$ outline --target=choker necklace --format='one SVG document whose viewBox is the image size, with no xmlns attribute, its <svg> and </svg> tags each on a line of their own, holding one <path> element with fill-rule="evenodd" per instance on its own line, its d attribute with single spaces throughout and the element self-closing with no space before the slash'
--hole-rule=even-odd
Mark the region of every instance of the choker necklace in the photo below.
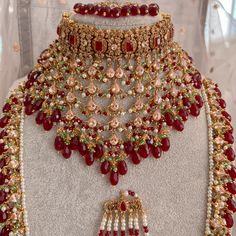
<svg viewBox="0 0 236 236">
<path fill-rule="evenodd" d="M 65 14 L 58 28 L 59 39 L 42 53 L 35 68 L 28 76 L 28 80 L 25 84 L 25 98 L 24 102 L 26 115 L 31 115 L 37 111 L 36 123 L 48 131 L 57 125 L 57 135 L 55 139 L 55 149 L 60 152 L 65 159 L 71 158 L 72 151 L 77 151 L 84 157 L 86 165 L 91 166 L 97 159 L 101 164 L 101 173 L 105 175 L 109 173 L 110 183 L 115 186 L 119 180 L 119 175 L 125 175 L 128 169 L 127 164 L 128 159 L 136 165 L 149 156 L 159 159 L 162 153 L 168 151 L 170 147 L 169 134 L 171 129 L 182 132 L 184 128 L 184 122 L 188 120 L 188 115 L 198 116 L 203 105 L 203 101 L 200 92 L 202 86 L 201 75 L 192 64 L 191 58 L 173 41 L 173 28 L 169 15 L 162 14 L 162 20 L 151 26 L 135 28 L 128 30 L 114 30 L 98 29 L 93 26 L 84 25 L 74 21 L 69 15 Z M 6 104 L 4 108 L 5 112 L 9 111 L 10 105 Z"/>
<path fill-rule="evenodd" d="M 205 231 L 205 236 L 220 235 L 231 236 L 231 229 L 234 223 L 232 214 L 236 211 L 235 195 L 236 191 L 236 170 L 233 164 L 235 157 L 233 146 L 234 141 L 230 115 L 225 111 L 226 105 L 222 98 L 218 86 L 208 79 L 201 80 L 201 74 L 193 67 L 191 58 L 178 45 L 172 41 L 173 29 L 168 15 L 162 15 L 163 20 L 149 27 L 142 27 L 129 30 L 102 30 L 75 22 L 66 14 L 63 19 L 58 29 L 59 37 L 49 48 L 42 53 L 34 70 L 30 73 L 26 82 L 22 84 L 11 94 L 3 108 L 4 115 L 0 120 L 0 179 L 0 234 L 5 236 L 14 235 L 29 235 L 25 202 L 23 152 L 23 134 L 24 114 L 30 115 L 37 112 L 36 119 L 37 124 L 41 124 L 47 132 L 58 125 L 55 147 L 66 159 L 70 157 L 72 151 L 78 151 L 83 157 L 87 165 L 92 165 L 96 159 L 101 163 L 101 173 L 106 174 L 110 173 L 110 180 L 113 185 L 118 183 L 119 175 L 124 175 L 127 171 L 127 163 L 129 159 L 136 165 L 151 155 L 155 158 L 159 158 L 161 154 L 170 148 L 169 135 L 170 129 L 182 131 L 189 115 L 198 116 L 201 108 L 205 103 L 207 114 L 209 142 L 209 179 L 207 209 Z M 119 214 L 128 206 L 124 203 L 136 200 L 140 208 L 139 199 L 135 195 L 133 199 L 112 202 L 123 204 L 117 205 Z M 109 231 L 111 225 L 107 224 Z M 107 217 L 102 223 L 102 228 Z"/>
</svg>

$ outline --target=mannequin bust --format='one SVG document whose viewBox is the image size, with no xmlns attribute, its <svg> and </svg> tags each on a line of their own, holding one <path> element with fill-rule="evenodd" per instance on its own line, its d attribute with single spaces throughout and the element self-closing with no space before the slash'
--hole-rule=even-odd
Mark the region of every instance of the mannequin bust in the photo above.
<svg viewBox="0 0 236 236">
<path fill-rule="evenodd" d="M 102 211 L 102 202 L 118 195 L 120 189 L 131 189 L 135 191 L 141 196 L 148 215 L 150 232 L 151 235 L 160 235 L 171 236 L 175 235 L 188 236 L 195 236 L 204 235 L 206 215 L 208 176 L 208 133 L 205 110 L 203 109 L 200 115 L 197 119 L 192 118 L 186 125 L 183 133 L 171 132 L 171 149 L 160 160 L 150 159 L 137 166 L 130 165 L 128 173 L 117 186 L 113 187 L 103 178 L 98 177 L 97 172 L 98 164 L 88 169 L 79 155 L 74 154 L 70 160 L 66 161 L 55 152 L 53 145 L 55 133 L 53 131 L 46 134 L 35 125 L 34 117 L 25 117 L 24 132 L 24 166 L 26 205 L 28 213 L 28 220 L 31 236 L 47 235 L 68 236 L 81 235 L 79 236 L 97 235 Z M 103 28 L 130 28 L 137 26 L 150 25 L 159 20 L 161 17 L 135 17 L 115 20 L 101 19 L 89 16 L 73 18 L 80 22 Z M 18 81 L 13 88 L 20 82 Z"/>
</svg>

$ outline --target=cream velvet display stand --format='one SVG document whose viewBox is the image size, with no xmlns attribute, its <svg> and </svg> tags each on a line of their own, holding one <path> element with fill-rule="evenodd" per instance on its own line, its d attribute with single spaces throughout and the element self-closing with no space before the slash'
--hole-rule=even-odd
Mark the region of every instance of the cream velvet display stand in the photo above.
<svg viewBox="0 0 236 236">
<path fill-rule="evenodd" d="M 106 177 L 101 178 L 98 162 L 91 167 L 86 166 L 82 157 L 74 153 L 69 160 L 64 160 L 55 150 L 53 146 L 55 134 L 55 130 L 47 133 L 35 125 L 34 116 L 25 118 L 24 131 L 24 162 L 26 205 L 28 213 L 28 220 L 31 236 L 96 236 L 99 229 L 102 211 L 102 203 L 106 200 L 117 197 L 120 190 L 131 189 L 140 195 L 147 210 L 150 232 L 151 236 L 197 236 L 204 235 L 206 215 L 208 176 L 208 134 L 205 110 L 203 109 L 199 118 L 191 118 L 186 124 L 185 129 L 182 133 L 171 131 L 171 149 L 158 160 L 150 157 L 137 166 L 129 163 L 129 170 L 125 177 L 120 179 L 119 185 L 112 187 Z M 135 26 L 152 24 L 159 18 L 145 17 L 127 18 L 114 21 L 89 17 L 81 17 L 76 20 L 81 22 L 95 25 L 104 28 L 129 28 Z"/>
</svg>

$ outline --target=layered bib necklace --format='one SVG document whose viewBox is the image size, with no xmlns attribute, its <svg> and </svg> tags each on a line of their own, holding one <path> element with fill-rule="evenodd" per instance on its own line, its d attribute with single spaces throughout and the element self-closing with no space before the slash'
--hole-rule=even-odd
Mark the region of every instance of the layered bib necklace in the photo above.
<svg viewBox="0 0 236 236">
<path fill-rule="evenodd" d="M 169 135 L 171 130 L 180 132 L 184 130 L 184 124 L 190 116 L 197 117 L 205 103 L 209 128 L 209 184 L 206 227 L 205 236 L 219 235 L 230 236 L 230 229 L 233 225 L 232 213 L 236 211 L 236 204 L 233 197 L 236 192 L 236 186 L 234 182 L 236 175 L 236 170 L 231 162 L 236 158 L 232 146 L 234 141 L 232 136 L 231 117 L 225 110 L 226 105 L 217 86 L 211 81 L 203 78 L 193 65 L 191 57 L 173 41 L 173 27 L 169 14 L 160 14 L 161 20 L 151 26 L 139 27 L 126 30 L 100 29 L 93 26 L 81 24 L 74 20 L 70 14 L 65 13 L 57 31 L 59 37 L 50 47 L 42 52 L 35 67 L 28 75 L 28 80 L 17 88 L 7 101 L 3 109 L 4 114 L 0 121 L 0 125 L 3 129 L 0 134 L 0 202 L 1 206 L 0 219 L 1 235 L 28 235 L 27 218 L 25 207 L 23 167 L 23 127 L 24 115 L 31 115 L 35 113 L 35 122 L 48 132 L 56 126 L 57 130 L 54 145 L 56 150 L 61 153 L 62 158 L 70 159 L 73 152 L 85 161 L 86 166 L 90 166 L 96 162 L 100 163 L 100 170 L 103 175 L 108 175 L 111 185 L 118 185 L 120 175 L 125 175 L 128 170 L 128 162 L 136 165 L 149 158 L 159 159 L 163 152 L 167 152 L 170 147 Z M 105 213 L 101 225 L 99 236 L 118 235 L 120 221 L 122 235 L 139 235 L 139 216 L 144 220 L 143 231 L 144 235 L 149 235 L 146 218 L 140 198 L 132 191 L 121 192 L 121 198 L 117 201 L 108 202 L 104 208 Z M 127 231 L 124 218 L 126 213 L 130 216 L 130 223 Z"/>
</svg>

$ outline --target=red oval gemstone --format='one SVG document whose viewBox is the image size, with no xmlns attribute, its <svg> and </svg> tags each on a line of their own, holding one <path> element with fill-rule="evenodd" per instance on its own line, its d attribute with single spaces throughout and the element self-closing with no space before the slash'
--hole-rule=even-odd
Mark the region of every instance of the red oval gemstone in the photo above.
<svg viewBox="0 0 236 236">
<path fill-rule="evenodd" d="M 159 146 L 156 146 L 152 145 L 151 150 L 153 157 L 156 158 L 156 159 L 161 157 L 162 150 L 161 149 Z"/>
<path fill-rule="evenodd" d="M 126 5 L 122 7 L 121 10 L 121 16 L 128 16 L 130 12 L 130 7 L 127 5 Z"/>
<path fill-rule="evenodd" d="M 224 151 L 224 153 L 227 157 L 229 161 L 234 161 L 235 159 L 235 153 L 233 149 L 234 148 L 228 148 L 228 149 Z"/>
<path fill-rule="evenodd" d="M 191 115 L 196 117 L 200 115 L 200 110 L 198 106 L 194 103 L 194 104 L 191 105 L 190 110 Z"/>
<path fill-rule="evenodd" d="M 52 116 L 51 115 L 52 122 L 59 122 L 61 118 L 61 111 L 58 109 L 57 109 L 53 111 Z"/>
<path fill-rule="evenodd" d="M 128 141 L 124 143 L 124 149 L 127 154 L 129 154 L 133 151 L 134 147 L 132 142 L 130 141 Z"/>
<path fill-rule="evenodd" d="M 88 14 L 93 15 L 95 12 L 95 6 L 92 4 L 88 4 L 87 6 L 88 10 Z"/>
<path fill-rule="evenodd" d="M 58 135 L 55 139 L 54 146 L 57 151 L 60 151 L 64 149 L 65 145 L 63 139 L 59 136 Z"/>
<path fill-rule="evenodd" d="M 0 139 L 4 138 L 7 134 L 8 133 L 4 130 L 3 129 L 0 133 Z"/>
<path fill-rule="evenodd" d="M 10 226 L 7 226 L 6 224 L 6 226 L 2 228 L 0 232 L 0 236 L 9 236 L 11 232 L 11 230 Z"/>
<path fill-rule="evenodd" d="M 227 201 L 228 209 L 234 213 L 236 212 L 236 202 L 231 198 L 230 197 Z"/>
<path fill-rule="evenodd" d="M 133 151 L 129 154 L 134 165 L 135 164 L 136 165 L 140 163 L 141 161 L 141 157 L 139 156 L 137 152 Z"/>
<path fill-rule="evenodd" d="M 3 212 L 1 209 L 0 212 L 0 223 L 4 223 L 7 219 L 7 217 L 8 217 L 6 212 Z"/>
<path fill-rule="evenodd" d="M 8 123 L 10 119 L 8 116 L 5 116 L 1 118 L 0 121 L 0 128 L 4 128 Z"/>
<path fill-rule="evenodd" d="M 162 151 L 167 152 L 169 150 L 170 146 L 170 142 L 169 138 L 163 138 L 161 141 L 161 145 L 162 143 L 161 147 Z"/>
<path fill-rule="evenodd" d="M 76 3 L 73 8 L 74 9 L 77 14 L 80 7 L 82 4 L 80 3 Z"/>
<path fill-rule="evenodd" d="M 187 121 L 188 120 L 188 116 L 189 114 L 187 110 L 181 109 L 180 109 L 178 113 L 181 118 L 184 120 L 182 121 Z"/>
<path fill-rule="evenodd" d="M 0 159 L 0 169 L 2 169 L 6 164 L 5 159 L 1 158 L 3 159 Z"/>
<path fill-rule="evenodd" d="M 230 176 L 232 179 L 236 179 L 236 168 L 233 166 L 231 166 L 231 168 L 228 172 Z"/>
<path fill-rule="evenodd" d="M 8 103 L 6 103 L 3 108 L 3 112 L 9 112 L 11 109 L 11 105 Z"/>
<path fill-rule="evenodd" d="M 130 14 L 133 16 L 135 16 L 139 14 L 139 10 L 138 6 L 134 5 L 133 4 L 130 8 Z"/>
<path fill-rule="evenodd" d="M 105 175 L 109 173 L 110 169 L 111 166 L 109 161 L 105 160 L 107 161 L 102 162 L 101 167 L 100 169 L 102 174 Z"/>
<path fill-rule="evenodd" d="M 184 129 L 184 124 L 179 120 L 175 120 L 173 124 L 173 127 L 178 131 L 183 131 Z"/>
<path fill-rule="evenodd" d="M 141 6 L 140 7 L 140 15 L 142 15 L 143 16 L 148 14 L 149 13 L 148 6 L 147 5 L 143 5 Z"/>
<path fill-rule="evenodd" d="M 6 201 L 7 197 L 7 193 L 5 191 L 1 190 L 0 193 L 0 204 L 4 203 Z"/>
<path fill-rule="evenodd" d="M 231 132 L 226 132 L 224 135 L 225 142 L 226 140 L 229 144 L 233 144 L 234 142 L 234 138 Z"/>
<path fill-rule="evenodd" d="M 119 181 L 119 176 L 118 172 L 116 172 L 112 170 L 110 174 L 110 181 L 113 186 L 117 185 Z"/>
<path fill-rule="evenodd" d="M 92 153 L 88 152 L 86 152 L 85 157 L 85 159 L 86 165 L 91 166 L 92 165 L 94 161 L 94 157 Z"/>
<path fill-rule="evenodd" d="M 225 111 L 222 111 L 222 115 L 227 119 L 230 121 L 232 121 L 232 118 L 230 114 Z"/>
<path fill-rule="evenodd" d="M 6 153 L 5 144 L 4 143 L 0 143 L 0 155 L 2 155 L 5 151 Z"/>
<path fill-rule="evenodd" d="M 120 210 L 122 211 L 126 211 L 127 209 L 127 208 L 126 204 L 123 200 L 120 205 Z"/>
<path fill-rule="evenodd" d="M 82 15 L 84 15 L 88 12 L 85 10 L 87 10 L 85 6 L 86 5 L 81 4 L 81 5 L 78 10 L 78 13 Z"/>
<path fill-rule="evenodd" d="M 222 109 L 223 107 L 223 109 L 226 108 L 226 103 L 223 99 L 219 99 L 218 102 Z"/>
<path fill-rule="evenodd" d="M 141 157 L 146 158 L 148 157 L 149 153 L 148 145 L 146 144 L 142 145 L 141 145 L 138 150 L 138 153 Z"/>
<path fill-rule="evenodd" d="M 187 98 L 183 98 L 183 105 L 188 108 L 190 108 L 191 107 L 191 103 L 189 99 Z"/>
<path fill-rule="evenodd" d="M 36 123 L 39 125 L 43 124 L 44 121 L 46 117 L 46 114 L 44 112 L 40 111 L 39 111 L 35 119 Z"/>
<path fill-rule="evenodd" d="M 149 14 L 152 16 L 157 16 L 158 14 L 159 8 L 157 4 L 150 4 L 149 7 Z"/>
<path fill-rule="evenodd" d="M 120 17 L 121 13 L 121 9 L 119 7 L 115 7 L 111 9 L 110 13 L 111 17 L 116 18 Z"/>
<path fill-rule="evenodd" d="M 196 95 L 195 97 L 196 103 L 199 108 L 202 108 L 204 104 L 202 97 L 200 95 Z"/>
<path fill-rule="evenodd" d="M 50 131 L 51 130 L 53 126 L 53 121 L 52 123 L 51 117 L 46 118 L 43 122 L 43 126 L 45 131 Z"/>
<path fill-rule="evenodd" d="M 101 144 L 97 144 L 94 150 L 95 152 L 93 154 L 95 159 L 97 159 L 101 158 L 104 154 L 104 149 L 102 145 Z"/>
<path fill-rule="evenodd" d="M 87 148 L 86 144 L 79 142 L 78 147 L 79 152 L 83 157 L 87 152 Z"/>
<path fill-rule="evenodd" d="M 172 126 L 174 121 L 172 114 L 168 112 L 167 112 L 164 114 L 165 120 L 168 126 Z"/>
<path fill-rule="evenodd" d="M 233 194 L 236 194 L 236 187 L 235 183 L 227 183 L 226 186 L 229 192 Z"/>
<path fill-rule="evenodd" d="M 232 228 L 234 224 L 234 221 L 232 215 L 228 213 L 227 212 L 224 216 L 224 218 L 226 222 L 226 227 L 228 228 Z"/>
<path fill-rule="evenodd" d="M 69 146 L 71 150 L 77 150 L 79 142 L 79 138 L 76 136 L 72 138 L 70 142 L 70 145 Z"/>
<path fill-rule="evenodd" d="M 6 184 L 5 183 L 6 178 L 7 180 L 7 176 L 2 173 L 0 173 L 0 185 Z"/>
<path fill-rule="evenodd" d="M 69 159 L 70 158 L 72 153 L 69 147 L 67 146 L 66 145 L 62 151 L 62 154 L 65 159 Z"/>
<path fill-rule="evenodd" d="M 128 170 L 126 162 L 123 160 L 124 161 L 119 161 L 118 164 L 118 171 L 120 175 L 125 175 L 126 174 Z"/>
</svg>

